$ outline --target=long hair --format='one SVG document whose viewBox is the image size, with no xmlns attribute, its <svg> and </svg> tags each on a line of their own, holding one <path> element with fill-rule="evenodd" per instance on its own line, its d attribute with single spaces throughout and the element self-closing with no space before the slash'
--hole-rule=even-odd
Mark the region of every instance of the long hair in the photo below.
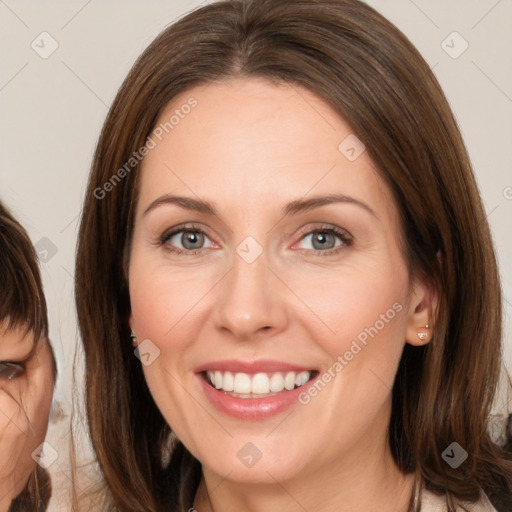
<svg viewBox="0 0 512 512">
<path fill-rule="evenodd" d="M 198 8 L 165 29 L 139 57 L 118 92 L 105 121 L 94 156 L 80 226 L 76 265 L 76 305 L 86 361 L 87 412 L 92 442 L 112 503 L 120 511 L 188 510 L 200 476 L 200 463 L 178 442 L 166 468 L 161 463 L 162 449 L 171 431 L 152 399 L 129 340 L 128 318 L 130 311 L 127 271 L 140 164 L 134 157 L 147 141 L 163 108 L 178 94 L 197 85 L 238 77 L 257 77 L 310 90 L 337 111 L 364 144 L 379 173 L 390 188 L 400 213 L 403 249 L 411 274 L 426 278 L 439 295 L 439 307 L 432 341 L 424 347 L 405 346 L 394 384 L 389 442 L 395 461 L 403 471 L 417 474 L 410 511 L 419 511 L 422 486 L 439 494 L 446 494 L 449 510 L 454 510 L 457 501 L 476 501 L 482 489 L 500 512 L 512 509 L 512 443 L 501 447 L 493 443 L 486 428 L 500 373 L 502 313 L 500 284 L 490 231 L 465 146 L 450 107 L 431 69 L 406 37 L 377 11 L 357 0 L 226 0 Z M 443 460 L 442 453 L 454 440 L 468 452 L 468 460 L 455 470 Z"/>
</svg>

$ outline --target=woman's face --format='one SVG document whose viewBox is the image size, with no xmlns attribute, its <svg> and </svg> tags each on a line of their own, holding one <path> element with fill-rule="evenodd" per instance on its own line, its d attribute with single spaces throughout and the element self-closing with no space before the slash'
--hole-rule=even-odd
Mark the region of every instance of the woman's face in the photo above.
<svg viewBox="0 0 512 512">
<path fill-rule="evenodd" d="M 203 465 L 203 470 L 243 482 L 276 482 L 302 475 L 321 475 L 320 470 L 368 465 L 363 455 L 384 450 L 391 405 L 391 388 L 405 341 L 420 343 L 415 332 L 426 322 L 425 289 L 410 278 L 400 244 L 398 213 L 389 189 L 374 168 L 367 152 L 344 121 L 328 105 L 306 90 L 256 79 L 237 79 L 192 89 L 175 98 L 158 120 L 151 150 L 143 161 L 129 269 L 129 284 L 132 312 L 130 324 L 138 338 L 145 376 L 155 402 L 178 437 Z"/>
</svg>

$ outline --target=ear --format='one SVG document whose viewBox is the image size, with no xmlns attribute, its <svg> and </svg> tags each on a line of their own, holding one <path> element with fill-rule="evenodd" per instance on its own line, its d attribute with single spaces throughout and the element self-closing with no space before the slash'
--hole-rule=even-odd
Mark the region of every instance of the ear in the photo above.
<svg viewBox="0 0 512 512">
<path fill-rule="evenodd" d="M 407 321 L 406 336 L 406 342 L 412 345 L 417 346 L 426 345 L 432 338 L 433 329 L 436 321 L 435 315 L 437 310 L 438 300 L 438 296 L 433 286 L 425 280 L 415 279 L 412 285 Z"/>
</svg>

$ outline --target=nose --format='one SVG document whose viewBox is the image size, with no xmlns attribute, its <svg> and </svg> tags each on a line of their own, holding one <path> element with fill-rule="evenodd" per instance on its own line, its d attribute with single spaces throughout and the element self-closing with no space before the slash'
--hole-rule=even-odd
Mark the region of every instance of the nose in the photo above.
<svg viewBox="0 0 512 512">
<path fill-rule="evenodd" d="M 265 252 L 254 261 L 249 263 L 235 253 L 232 268 L 218 285 L 219 289 L 215 306 L 214 321 L 216 328 L 240 341 L 253 340 L 263 335 L 267 337 L 272 336 L 286 329 L 288 321 L 287 296 L 287 288 L 269 267 Z"/>
</svg>

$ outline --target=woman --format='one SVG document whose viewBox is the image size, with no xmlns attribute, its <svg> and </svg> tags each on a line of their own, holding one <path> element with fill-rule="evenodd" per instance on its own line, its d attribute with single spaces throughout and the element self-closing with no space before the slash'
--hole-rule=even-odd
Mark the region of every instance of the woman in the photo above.
<svg viewBox="0 0 512 512">
<path fill-rule="evenodd" d="M 455 510 L 457 506 L 498 512 L 512 510 L 512 461 L 510 441 L 504 448 L 494 444 L 485 430 L 500 370 L 501 316 L 500 287 L 489 229 L 464 145 L 446 100 L 428 65 L 400 32 L 373 9 L 355 0 L 235 0 L 211 4 L 191 13 L 162 32 L 137 61 L 119 91 L 102 130 L 89 181 L 79 235 L 76 275 L 76 301 L 87 366 L 87 408 L 92 441 L 105 482 L 105 506 L 128 511 L 292 510 L 383 511 Z"/>
<path fill-rule="evenodd" d="M 46 304 L 35 251 L 26 232 L 0 202 L 0 281 L 2 285 L 0 294 L 0 510 L 12 512 L 45 511 L 51 494 L 51 484 L 48 473 L 37 461 L 41 454 L 41 447 L 46 435 L 56 373 L 56 366 L 53 352 L 48 340 L 48 324 Z"/>
</svg>

